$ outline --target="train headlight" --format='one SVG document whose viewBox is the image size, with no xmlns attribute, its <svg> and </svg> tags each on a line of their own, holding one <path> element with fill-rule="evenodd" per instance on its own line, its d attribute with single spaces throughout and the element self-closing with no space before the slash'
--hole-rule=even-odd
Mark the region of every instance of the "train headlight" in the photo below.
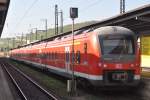
<svg viewBox="0 0 150 100">
<path fill-rule="evenodd" d="M 104 68 L 108 67 L 106 66 L 108 65 L 104 64 Z"/>
<path fill-rule="evenodd" d="M 140 64 L 136 63 L 136 67 L 140 66 L 138 65 Z"/>
<path fill-rule="evenodd" d="M 134 64 L 129 65 L 132 67 L 134 67 Z"/>
<path fill-rule="evenodd" d="M 101 67 L 102 65 L 102 63 L 98 63 L 98 66 Z"/>
</svg>

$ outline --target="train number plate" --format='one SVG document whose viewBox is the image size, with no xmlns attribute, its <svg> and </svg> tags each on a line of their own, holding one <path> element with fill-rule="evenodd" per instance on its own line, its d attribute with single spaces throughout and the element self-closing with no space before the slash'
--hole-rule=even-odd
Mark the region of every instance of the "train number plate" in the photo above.
<svg viewBox="0 0 150 100">
<path fill-rule="evenodd" d="M 128 74 L 124 72 L 119 72 L 121 73 L 117 72 L 119 73 L 112 73 L 112 79 L 115 80 L 127 80 L 128 76 Z"/>
</svg>

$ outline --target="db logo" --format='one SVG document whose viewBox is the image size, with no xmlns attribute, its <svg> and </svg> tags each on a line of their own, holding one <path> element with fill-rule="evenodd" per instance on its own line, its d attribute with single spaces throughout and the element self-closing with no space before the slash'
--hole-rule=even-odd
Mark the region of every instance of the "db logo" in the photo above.
<svg viewBox="0 0 150 100">
<path fill-rule="evenodd" d="M 122 64 L 116 64 L 116 66 L 115 67 L 119 69 L 123 68 L 122 67 Z"/>
</svg>

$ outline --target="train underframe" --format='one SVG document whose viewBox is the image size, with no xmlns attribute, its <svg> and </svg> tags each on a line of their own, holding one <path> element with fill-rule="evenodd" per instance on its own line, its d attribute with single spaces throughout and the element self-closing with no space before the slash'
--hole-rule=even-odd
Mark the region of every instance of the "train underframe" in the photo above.
<svg viewBox="0 0 150 100">
<path fill-rule="evenodd" d="M 97 86 L 130 86 L 135 87 L 139 85 L 140 81 L 140 75 L 138 75 L 134 74 L 134 71 L 132 70 L 106 70 L 108 71 L 104 71 L 103 77 L 102 80 L 89 80 L 92 85 Z"/>
</svg>

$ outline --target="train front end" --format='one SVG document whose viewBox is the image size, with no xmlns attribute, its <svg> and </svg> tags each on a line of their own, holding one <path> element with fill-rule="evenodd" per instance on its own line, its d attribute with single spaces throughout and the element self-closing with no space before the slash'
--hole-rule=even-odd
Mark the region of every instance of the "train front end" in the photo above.
<svg viewBox="0 0 150 100">
<path fill-rule="evenodd" d="M 136 35 L 130 30 L 122 27 L 112 26 L 107 26 L 109 27 L 100 28 L 94 31 L 97 33 L 96 38 L 97 36 L 97 41 L 98 45 L 99 45 L 97 50 L 99 51 L 99 61 L 98 66 L 101 70 L 102 80 L 99 84 L 98 82 L 99 85 L 110 86 L 119 86 L 117 85 L 124 86 L 136 86 L 139 84 L 141 76 L 140 75 L 140 70 L 141 72 L 140 65 L 140 56 L 139 51 L 136 40 Z"/>
</svg>

